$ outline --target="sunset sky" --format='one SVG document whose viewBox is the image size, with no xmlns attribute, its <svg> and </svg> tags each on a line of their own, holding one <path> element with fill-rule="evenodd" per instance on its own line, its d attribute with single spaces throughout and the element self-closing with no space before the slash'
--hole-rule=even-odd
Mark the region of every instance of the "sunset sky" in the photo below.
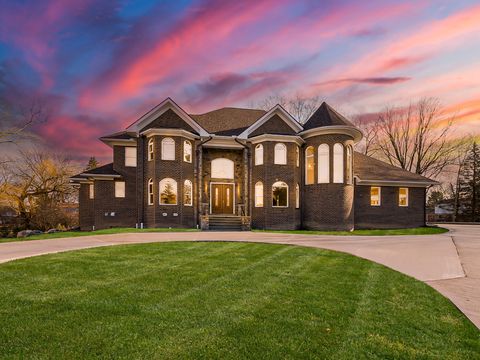
<svg viewBox="0 0 480 360">
<path fill-rule="evenodd" d="M 247 106 L 273 94 L 319 96 L 348 116 L 375 113 L 387 105 L 404 105 L 425 96 L 438 97 L 448 113 L 456 115 L 455 126 L 458 133 L 480 133 L 480 1 L 306 1 L 286 0 L 224 1 L 218 0 L 178 1 L 112 1 L 72 0 L 16 1 L 0 0 L 0 103 L 18 104 L 41 98 L 52 112 L 48 122 L 36 125 L 33 130 L 49 148 L 56 149 L 79 160 L 92 156 L 105 160 L 109 157 L 110 149 L 96 138 L 120 130 L 169 95 L 188 112 L 199 113 L 225 106 Z"/>
</svg>

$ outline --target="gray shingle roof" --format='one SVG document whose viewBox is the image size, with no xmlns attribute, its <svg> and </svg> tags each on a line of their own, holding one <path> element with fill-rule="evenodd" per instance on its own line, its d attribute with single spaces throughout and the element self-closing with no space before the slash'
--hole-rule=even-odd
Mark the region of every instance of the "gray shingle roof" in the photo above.
<svg viewBox="0 0 480 360">
<path fill-rule="evenodd" d="M 433 184 L 436 182 L 421 175 L 416 174 L 365 155 L 356 151 L 354 154 L 354 175 L 361 180 L 380 181 L 390 181 L 421 182 L 430 182 Z"/>
<path fill-rule="evenodd" d="M 340 114 L 325 102 L 324 101 L 321 105 L 303 125 L 304 129 L 307 130 L 314 128 L 326 126 L 332 126 L 337 125 L 350 126 L 355 127 L 355 125 L 348 120 L 342 115 Z"/>
<path fill-rule="evenodd" d="M 129 133 L 125 131 L 121 131 L 116 133 L 104 136 L 103 136 L 99 139 L 110 139 L 123 140 L 134 139 L 135 137 L 134 135 Z"/>
<path fill-rule="evenodd" d="M 105 175 L 120 176 L 120 174 L 113 169 L 113 163 L 110 163 L 105 165 L 98 167 L 94 169 L 86 170 L 81 173 L 74 176 L 71 177 L 73 178 L 88 178 L 88 175 Z"/>
<path fill-rule="evenodd" d="M 191 117 L 201 126 L 210 133 L 229 136 L 234 135 L 238 135 L 258 120 L 262 116 L 266 113 L 266 111 L 257 109 L 250 109 L 227 107 L 212 111 L 202 114 L 190 114 Z"/>
</svg>

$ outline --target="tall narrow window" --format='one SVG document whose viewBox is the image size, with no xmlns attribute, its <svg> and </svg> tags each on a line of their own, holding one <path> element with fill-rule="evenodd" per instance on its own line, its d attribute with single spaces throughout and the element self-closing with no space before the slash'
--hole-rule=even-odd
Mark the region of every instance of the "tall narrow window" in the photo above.
<svg viewBox="0 0 480 360">
<path fill-rule="evenodd" d="M 352 184 L 353 175 L 352 170 L 352 149 L 350 145 L 346 147 L 346 183 L 348 184 Z"/>
<path fill-rule="evenodd" d="M 175 160 L 175 141 L 171 138 L 164 138 L 161 143 L 161 159 L 164 160 Z"/>
<path fill-rule="evenodd" d="M 150 139 L 148 142 L 148 161 L 150 161 L 154 159 L 154 140 L 155 139 L 151 138 Z"/>
<path fill-rule="evenodd" d="M 125 198 L 125 182 L 117 181 L 115 183 L 115 197 L 118 198 Z"/>
<path fill-rule="evenodd" d="M 333 182 L 336 183 L 343 183 L 344 181 L 344 148 L 342 144 L 338 143 L 336 143 L 333 148 L 334 156 L 334 160 L 333 165 L 334 169 L 333 176 Z"/>
<path fill-rule="evenodd" d="M 264 201 L 263 187 L 263 183 L 261 182 L 257 182 L 255 185 L 255 207 L 263 207 Z"/>
<path fill-rule="evenodd" d="M 371 206 L 380 206 L 381 204 L 381 188 L 379 187 L 371 187 L 370 192 L 370 202 Z"/>
<path fill-rule="evenodd" d="M 150 179 L 148 181 L 147 193 L 148 191 L 148 205 L 153 205 L 154 203 L 154 194 L 153 185 L 153 181 L 154 180 Z"/>
<path fill-rule="evenodd" d="M 314 159 L 314 148 L 310 145 L 305 151 L 305 182 L 307 185 L 314 184 L 314 166 L 315 168 Z"/>
<path fill-rule="evenodd" d="M 409 203 L 409 193 L 408 188 L 399 188 L 399 206 L 403 207 L 407 207 Z"/>
<path fill-rule="evenodd" d="M 184 182 L 184 186 L 183 197 L 184 201 L 183 202 L 185 206 L 192 206 L 193 200 L 193 191 L 192 182 L 189 180 L 185 180 Z"/>
<path fill-rule="evenodd" d="M 285 144 L 281 143 L 277 143 L 274 148 L 274 164 L 278 164 L 283 165 L 287 164 L 287 149 Z"/>
<path fill-rule="evenodd" d="M 296 151 L 296 167 L 299 167 L 300 165 L 300 149 L 297 145 L 295 149 Z"/>
<path fill-rule="evenodd" d="M 330 181 L 330 164 L 329 145 L 327 144 L 321 144 L 318 148 L 318 183 L 329 183 Z"/>
<path fill-rule="evenodd" d="M 89 199 L 94 199 L 94 184 L 89 184 Z"/>
<path fill-rule="evenodd" d="M 137 151 L 136 147 L 125 147 L 125 166 L 128 167 L 136 167 L 137 165 Z"/>
<path fill-rule="evenodd" d="M 186 140 L 185 142 L 184 140 L 183 158 L 184 162 L 192 163 L 192 144 L 189 142 L 191 141 Z"/>
<path fill-rule="evenodd" d="M 288 207 L 288 185 L 284 182 L 278 181 L 280 182 L 275 182 L 272 187 L 272 201 L 273 199 L 272 206 L 275 207 Z"/>
<path fill-rule="evenodd" d="M 255 165 L 262 165 L 263 163 L 263 158 L 264 154 L 263 150 L 263 146 L 262 144 L 258 144 L 255 148 Z"/>
<path fill-rule="evenodd" d="M 160 204 L 163 205 L 176 205 L 177 203 L 177 182 L 174 180 L 170 178 L 165 178 L 160 181 L 159 186 L 159 190 Z"/>
<path fill-rule="evenodd" d="M 296 184 L 295 193 L 295 206 L 297 209 L 300 208 L 300 189 L 299 184 Z"/>
</svg>

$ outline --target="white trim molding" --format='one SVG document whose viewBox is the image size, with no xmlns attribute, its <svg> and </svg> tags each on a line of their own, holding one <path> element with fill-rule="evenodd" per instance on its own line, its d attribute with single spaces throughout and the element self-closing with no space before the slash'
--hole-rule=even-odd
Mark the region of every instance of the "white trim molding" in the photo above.
<svg viewBox="0 0 480 360">
<path fill-rule="evenodd" d="M 439 184 L 438 182 L 433 180 L 428 181 L 424 181 L 392 180 L 378 180 L 366 179 L 362 180 L 357 176 L 355 176 L 355 185 L 381 186 L 404 187 L 426 187 Z"/>
<path fill-rule="evenodd" d="M 202 136 L 207 136 L 208 132 L 204 129 L 193 119 L 179 106 L 169 97 L 149 111 L 141 117 L 136 121 L 127 127 L 127 130 L 138 132 L 143 128 L 156 119 L 168 110 L 172 110 L 183 120 Z"/>
<path fill-rule="evenodd" d="M 210 137 L 211 139 L 203 144 L 202 147 L 207 148 L 213 148 L 234 149 L 242 149 L 245 147 L 244 146 L 236 141 L 234 136 L 229 136 L 211 135 Z"/>
<path fill-rule="evenodd" d="M 157 128 L 152 128 L 144 131 L 140 133 L 140 135 L 144 135 L 148 138 L 159 135 L 162 136 L 172 136 L 183 137 L 192 140 L 199 139 L 200 137 L 186 130 L 182 129 Z"/>
<path fill-rule="evenodd" d="M 137 142 L 136 138 L 128 139 L 120 139 L 104 138 L 100 138 L 101 141 L 112 148 L 114 147 L 112 146 L 122 146 L 135 147 L 137 146 Z"/>
<path fill-rule="evenodd" d="M 285 143 L 287 142 L 294 143 L 300 146 L 304 143 L 303 139 L 299 136 L 295 135 L 288 135 L 268 134 L 262 134 L 249 139 L 249 141 L 253 144 L 257 144 L 263 142 L 269 141 L 276 142 L 281 142 Z"/>
<path fill-rule="evenodd" d="M 304 139 L 306 139 L 314 136 L 336 134 L 343 134 L 348 135 L 352 137 L 355 143 L 357 143 L 363 138 L 363 134 L 360 129 L 351 126 L 341 125 L 333 125 L 331 126 L 327 126 L 310 129 L 299 133 L 300 136 Z"/>
<path fill-rule="evenodd" d="M 265 114 L 249 127 L 241 133 L 241 134 L 237 136 L 241 139 L 247 139 L 251 133 L 252 133 L 271 118 L 275 115 L 277 115 L 288 125 L 296 132 L 299 132 L 303 130 L 302 125 L 289 114 L 281 105 L 277 104 Z"/>
</svg>

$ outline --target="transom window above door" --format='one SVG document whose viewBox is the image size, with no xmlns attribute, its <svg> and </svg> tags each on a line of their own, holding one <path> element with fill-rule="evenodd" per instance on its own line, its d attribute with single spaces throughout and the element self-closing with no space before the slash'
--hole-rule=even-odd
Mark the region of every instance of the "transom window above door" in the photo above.
<svg viewBox="0 0 480 360">
<path fill-rule="evenodd" d="M 234 162 L 231 160 L 224 158 L 218 158 L 211 161 L 211 178 L 222 179 L 234 179 Z"/>
</svg>

